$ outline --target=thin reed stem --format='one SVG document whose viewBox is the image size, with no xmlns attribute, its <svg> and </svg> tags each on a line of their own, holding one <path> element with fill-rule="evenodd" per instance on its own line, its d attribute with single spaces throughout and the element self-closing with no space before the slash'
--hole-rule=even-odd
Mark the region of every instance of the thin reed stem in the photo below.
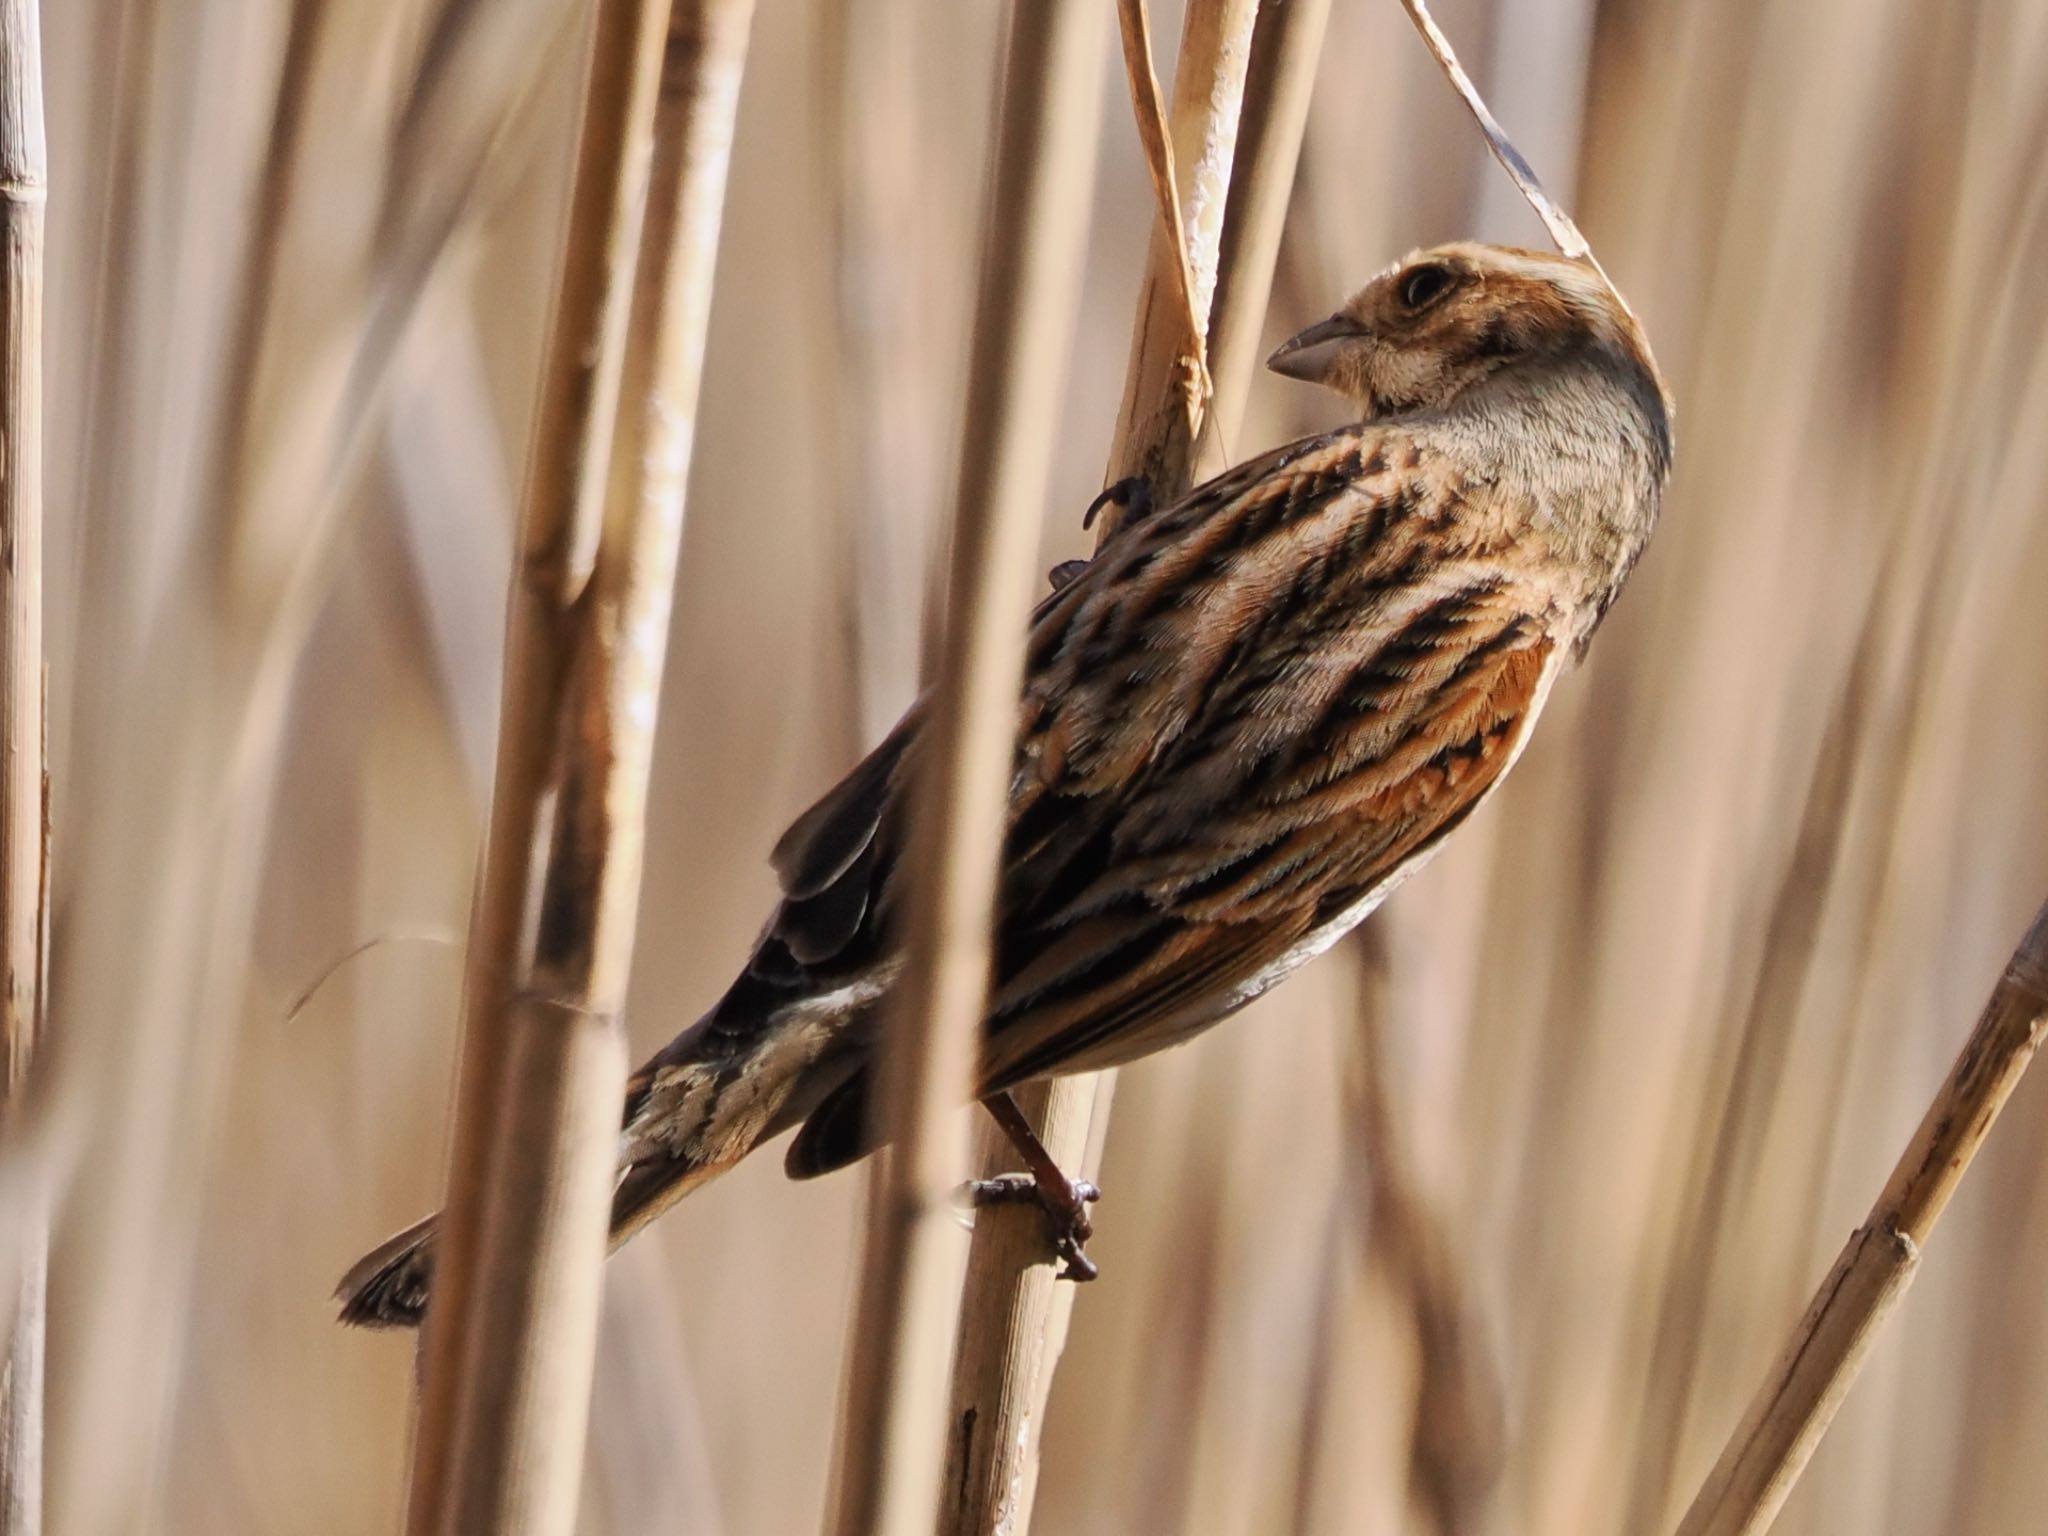
<svg viewBox="0 0 2048 1536">
<path fill-rule="evenodd" d="M 0 565 L 0 988 L 0 1112 L 21 1093 L 41 1026 L 48 917 L 47 762 L 43 644 L 43 425 L 42 370 L 44 208 L 47 174 L 38 4 L 33 0 L 0 0 L 0 446 L 0 545 L 7 553 Z M 18 1213 L 21 1226 L 7 1244 L 15 1259 L 6 1283 L 5 1359 L 0 1362 L 0 1536 L 32 1536 L 42 1525 L 44 1286 L 47 1246 L 44 1207 L 39 1199 Z"/>
<path fill-rule="evenodd" d="M 1330 0 L 1260 0 L 1245 84 L 1245 99 L 1223 228 L 1208 363 L 1219 399 L 1229 407 L 1218 411 L 1213 425 L 1228 450 L 1261 352 L 1260 342 L 1286 215 L 1294 184 L 1313 85 L 1329 18 Z M 1244 303 L 1235 298 L 1240 290 L 1249 296 Z"/>
<path fill-rule="evenodd" d="M 986 1004 L 987 953 L 1030 591 L 1028 565 L 1048 481 L 1058 404 L 1079 295 L 1093 178 L 1106 22 L 1088 0 L 1033 0 L 1013 7 L 986 227 L 968 409 L 965 421 L 946 653 L 939 697 L 959 690 L 945 761 L 966 762 L 969 699 L 977 718 L 974 819 L 967 818 L 958 790 L 924 825 L 973 830 L 973 909 L 957 912 L 977 946 L 947 1022 L 963 1055 L 960 1095 Z M 1009 1282 L 1045 1252 L 1034 1210 L 982 1211 L 974 1243 L 974 1278 L 959 1302 L 959 1336 L 949 1401 L 919 1405 L 923 1441 L 908 1498 L 928 1529 L 933 1493 L 940 1492 L 940 1531 L 992 1529 L 1005 1486 L 995 1480 L 1000 1448 L 1027 1433 L 1035 1445 L 1037 1420 L 1015 1420 L 1006 1294 L 987 1285 L 993 1255 L 999 1282 Z M 967 1162 L 963 1156 L 939 1171 L 930 1195 L 940 1201 Z M 970 680 L 963 668 L 971 641 L 983 664 Z"/>
<path fill-rule="evenodd" d="M 1175 174 L 1188 250 L 1173 250 L 1166 220 L 1155 222 L 1109 479 L 1143 475 L 1158 502 L 1172 502 L 1190 486 L 1205 414 L 1189 404 L 1200 399 L 1201 369 L 1184 347 L 1182 260 L 1192 278 L 1192 301 L 1214 347 L 1225 204 L 1235 197 L 1233 166 L 1257 6 L 1249 0 L 1197 0 L 1187 8 L 1175 81 L 1172 120 Z M 952 1410 L 943 1530 L 950 1536 L 1026 1528 L 1035 1496 L 1044 1415 L 1072 1306 L 1073 1290 L 1056 1282 L 1041 1236 L 994 1211 L 979 1219 L 970 1257 Z M 1029 1087 L 1015 1095 L 1047 1150 L 1072 1174 L 1104 1135 L 1114 1075 L 1104 1073 Z M 1230 305 L 1263 312 L 1267 286 L 1248 279 L 1232 286 Z M 1225 398 L 1218 407 L 1234 417 L 1242 400 Z M 1246 174 L 1273 175 L 1277 158 Z M 1106 540 L 1117 510 L 1104 506 Z M 1283 196 L 1266 204 L 1278 218 Z"/>
<path fill-rule="evenodd" d="M 575 1521 L 626 1051 L 620 1024 L 640 887 L 646 791 L 732 132 L 751 0 L 685 0 L 674 8 L 651 1 L 601 7 L 593 43 L 564 265 L 525 501 L 508 627 L 506 679 L 493 822 L 472 933 L 465 1004 L 465 1044 L 444 1243 L 426 1335 L 422 1411 L 409 1515 L 412 1532 L 568 1532 Z"/>
<path fill-rule="evenodd" d="M 940 653 L 915 841 L 904 973 L 893 994 L 880 1096 L 892 1145 L 870 1205 L 830 1528 L 842 1536 L 930 1530 L 946 1436 L 946 1374 L 966 1245 L 950 1200 L 967 1163 L 959 1106 L 968 1100 L 988 987 L 989 953 L 1036 544 L 1085 248 L 1100 71 L 1102 20 L 1088 0 L 1035 0 L 1014 9 L 985 229 L 951 553 L 945 638 Z"/>
<path fill-rule="evenodd" d="M 1207 418 L 1206 401 L 1193 403 L 1205 377 L 1200 359 L 1188 356 L 1182 312 L 1189 309 L 1205 334 L 1213 330 L 1211 312 L 1218 284 L 1224 222 L 1258 5 L 1255 0 L 1194 0 L 1186 10 L 1175 78 L 1171 120 L 1175 183 L 1182 200 L 1186 252 L 1175 250 L 1168 230 L 1155 226 L 1140 296 L 1123 403 L 1111 453 L 1110 482 L 1141 475 L 1160 504 L 1176 499 L 1192 482 L 1197 442 Z M 1121 514 L 1107 505 L 1098 523 L 1098 548 L 1115 530 Z M 1185 261 L 1192 288 L 1183 300 L 1181 266 Z"/>
<path fill-rule="evenodd" d="M 1478 127 L 1493 155 L 1543 222 L 1561 252 L 1568 257 L 1591 259 L 1590 247 L 1567 213 L 1547 194 L 1531 166 L 1494 117 L 1423 0 L 1402 0 L 1403 7 L 1437 64 Z"/>
<path fill-rule="evenodd" d="M 1678 1536 L 1754 1536 L 1769 1529 L 1855 1380 L 1880 1327 L 1898 1304 L 1915 1275 L 1925 1243 L 2048 1030 L 2048 903 L 2044 903 L 1993 990 L 1984 1010 L 1864 1224 L 1856 1230 L 1829 1272 L 1678 1529 Z"/>
</svg>

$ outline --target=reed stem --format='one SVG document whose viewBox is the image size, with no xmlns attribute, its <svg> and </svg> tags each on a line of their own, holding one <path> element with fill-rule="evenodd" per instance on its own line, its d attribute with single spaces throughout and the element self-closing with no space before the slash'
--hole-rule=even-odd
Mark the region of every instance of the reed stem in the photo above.
<svg viewBox="0 0 2048 1536">
<path fill-rule="evenodd" d="M 0 633 L 0 988 L 0 1113 L 13 1106 L 22 1092 L 42 1024 L 48 929 L 47 737 L 43 642 L 43 421 L 42 370 L 44 211 L 47 173 L 39 18 L 37 0 L 0 0 L 0 448 Z M 30 1536 L 41 1529 L 46 1211 L 39 1199 L 29 1204 L 5 1247 L 13 1257 L 13 1271 L 0 1291 L 10 1312 L 0 1338 L 0 1536 Z"/>
<path fill-rule="evenodd" d="M 589 1402 L 626 1049 L 621 1022 L 641 878 L 646 797 L 722 206 L 752 0 L 642 0 L 598 9 L 565 258 L 522 521 L 508 628 L 506 681 L 493 820 L 472 934 L 465 1004 L 465 1043 L 445 1235 L 425 1341 L 423 1400 L 408 1524 L 413 1533 L 568 1532 L 573 1526 Z"/>
</svg>

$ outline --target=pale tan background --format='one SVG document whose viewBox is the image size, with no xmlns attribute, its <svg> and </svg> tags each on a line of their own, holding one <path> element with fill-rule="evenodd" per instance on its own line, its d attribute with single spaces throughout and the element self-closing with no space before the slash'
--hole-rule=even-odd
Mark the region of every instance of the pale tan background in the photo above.
<svg viewBox="0 0 2048 1536">
<path fill-rule="evenodd" d="M 1514 783 L 1378 921 L 1390 974 L 1376 993 L 1350 945 L 1200 1044 L 1124 1074 L 1107 1155 L 1097 1257 L 1054 1396 L 1037 1530 L 1052 1534 L 1666 1531 L 1829 1256 L 1866 1207 L 2048 878 L 2048 5 L 2029 0 L 1444 0 L 1439 18 L 1643 316 L 1680 403 L 1678 472 L 1663 528 L 1585 672 L 1565 684 Z M 461 0 L 326 0 L 283 199 L 259 199 L 288 0 L 53 0 L 46 8 L 52 147 L 49 390 L 59 998 L 71 1087 L 46 1141 L 66 1193 L 53 1278 L 53 1514 L 59 1531 L 334 1532 L 393 1528 L 403 1472 L 411 1354 L 404 1339 L 338 1331 L 326 1295 L 355 1254 L 437 1198 L 453 1041 L 460 934 L 487 780 L 508 534 L 547 303 L 579 50 L 567 0 L 495 0 L 495 66 L 438 85 L 449 120 L 392 155 L 391 127 L 433 21 Z M 1000 0 L 761 0 L 739 130 L 659 752 L 632 1033 L 652 1049 L 722 988 L 770 900 L 769 841 L 910 698 L 934 518 L 950 490 Z M 776 1536 L 817 1526 L 862 1176 L 787 1185 L 772 1151 L 675 1213 L 613 1266 L 583 1529 Z M 1780 1528 L 1790 1533 L 2027 1533 L 2048 1505 L 2048 1086 L 2025 1087 Z M 1539 243 L 1389 0 L 1337 0 L 1268 331 L 1285 335 L 1411 246 L 1468 234 Z M 1044 542 L 1046 563 L 1082 551 L 1079 511 L 1100 484 L 1151 203 L 1112 65 L 1090 265 Z M 441 261 L 350 474 L 328 469 L 342 364 L 363 342 L 374 222 L 392 188 L 429 186 L 515 98 L 515 122 Z M 259 227 L 282 241 L 254 385 L 223 394 Z M 1334 417 L 1297 387 L 1264 378 L 1226 443 L 1244 453 Z M 225 410 L 244 417 L 266 467 L 228 515 L 208 471 Z M 312 539 L 330 503 L 336 540 L 256 638 L 238 615 Z M 223 944 L 213 1009 L 154 981 L 196 931 Z M 201 847 L 136 851 L 160 801 L 194 806 Z M 239 698 L 276 773 L 224 774 Z M 278 693 L 237 692 L 234 655 L 298 658 Z M 377 935 L 375 948 L 290 1012 L 331 960 Z"/>
</svg>

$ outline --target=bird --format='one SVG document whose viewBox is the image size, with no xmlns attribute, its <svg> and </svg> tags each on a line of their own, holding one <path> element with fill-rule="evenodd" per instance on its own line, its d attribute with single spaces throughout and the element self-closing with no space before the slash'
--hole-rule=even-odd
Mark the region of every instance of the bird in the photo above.
<svg viewBox="0 0 2048 1536">
<path fill-rule="evenodd" d="M 1582 657 L 1653 533 L 1671 467 L 1673 406 L 1640 323 L 1591 260 L 1457 242 L 1409 254 L 1271 354 L 1271 370 L 1330 388 L 1348 404 L 1346 424 L 1244 461 L 1167 505 L 1134 507 L 1091 559 L 1062 567 L 1030 619 L 976 1089 L 1022 1153 L 1070 1276 L 1087 1278 L 1088 1187 L 1054 1167 L 1007 1095 L 1033 1080 L 1122 1065 L 1187 1040 L 1265 994 L 1360 923 L 1502 784 L 1561 673 Z M 712 1008 L 631 1076 L 624 1105 L 612 1221 L 614 1247 L 682 1196 L 791 1128 L 786 1171 L 801 1179 L 854 1163 L 878 1146 L 871 1117 L 878 1020 L 902 962 L 897 921 L 927 706 L 920 700 L 876 748 L 788 827 L 770 855 L 781 897 L 741 972 Z M 431 1296 L 433 1217 L 366 1255 L 338 1290 L 344 1321 L 377 1327 L 417 1324 Z"/>
</svg>

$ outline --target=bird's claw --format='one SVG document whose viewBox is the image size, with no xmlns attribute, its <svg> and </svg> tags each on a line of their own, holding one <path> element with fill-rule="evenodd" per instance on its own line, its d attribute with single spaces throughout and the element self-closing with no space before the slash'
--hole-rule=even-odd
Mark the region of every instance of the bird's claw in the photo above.
<svg viewBox="0 0 2048 1536">
<path fill-rule="evenodd" d="M 1141 520 L 1150 514 L 1155 505 L 1149 480 L 1144 475 L 1133 475 L 1120 480 L 1107 487 L 1094 498 L 1083 513 L 1082 528 L 1090 529 L 1104 506 L 1115 506 L 1123 512 L 1123 526 Z M 1071 559 L 1054 566 L 1048 573 L 1051 588 L 1057 594 L 1087 571 L 1091 562 L 1086 559 Z"/>
<path fill-rule="evenodd" d="M 1030 1203 L 1037 1205 L 1045 1217 L 1054 1255 L 1063 1264 L 1059 1277 L 1079 1283 L 1096 1279 L 1100 1270 L 1083 1248 L 1094 1229 L 1086 1206 L 1102 1197 L 1099 1187 L 1088 1181 L 1064 1181 L 1064 1187 L 1047 1184 L 1026 1173 L 1012 1173 L 971 1181 L 967 1188 L 971 1203 L 976 1207 Z"/>
<path fill-rule="evenodd" d="M 1097 495 L 1084 512 L 1082 528 L 1088 530 L 1104 506 L 1113 505 L 1126 513 L 1126 521 L 1138 521 L 1148 515 L 1155 505 L 1149 478 L 1135 474 L 1116 481 Z"/>
</svg>

